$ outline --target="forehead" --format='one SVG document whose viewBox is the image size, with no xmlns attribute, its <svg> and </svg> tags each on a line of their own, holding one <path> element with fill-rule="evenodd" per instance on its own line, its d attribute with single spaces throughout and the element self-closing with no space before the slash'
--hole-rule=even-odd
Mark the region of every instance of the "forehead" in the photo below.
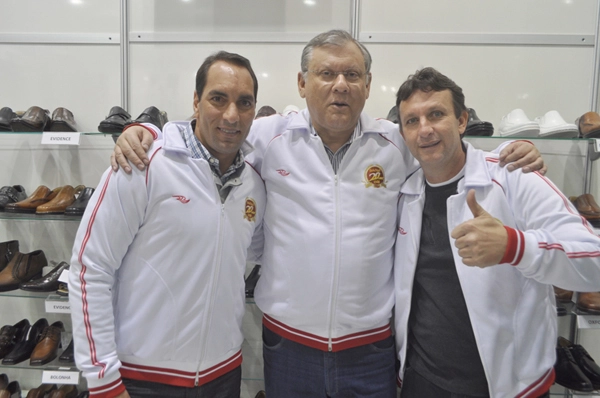
<svg viewBox="0 0 600 398">
<path fill-rule="evenodd" d="M 222 61 L 218 61 L 211 65 L 207 72 L 205 92 L 212 90 L 235 91 L 246 94 L 245 91 L 247 91 L 253 96 L 254 83 L 248 70 L 244 67 Z"/>
<path fill-rule="evenodd" d="M 337 45 L 326 45 L 314 48 L 309 65 L 314 68 L 317 67 L 334 67 L 357 68 L 364 70 L 364 58 L 362 53 L 356 43 L 348 42 L 341 46 Z"/>
<path fill-rule="evenodd" d="M 419 109 L 419 108 L 442 107 L 446 108 L 453 107 L 452 95 L 450 90 L 447 89 L 442 91 L 432 91 L 425 92 L 421 90 L 414 91 L 408 99 L 400 102 L 400 110 L 405 112 Z"/>
</svg>

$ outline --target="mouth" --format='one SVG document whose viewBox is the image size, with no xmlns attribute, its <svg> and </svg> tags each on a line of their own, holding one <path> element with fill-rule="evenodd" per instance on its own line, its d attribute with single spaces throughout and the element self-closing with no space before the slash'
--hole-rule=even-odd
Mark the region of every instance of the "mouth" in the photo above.
<svg viewBox="0 0 600 398">
<path fill-rule="evenodd" d="M 348 107 L 349 106 L 348 103 L 340 101 L 336 101 L 331 103 L 331 106 L 338 108 Z"/>
<path fill-rule="evenodd" d="M 223 127 L 218 127 L 218 130 L 227 135 L 235 135 L 241 132 L 237 129 L 231 129 Z"/>
<path fill-rule="evenodd" d="M 425 149 L 434 147 L 440 143 L 439 139 L 438 141 L 433 142 L 421 144 L 418 146 L 422 149 Z"/>
</svg>

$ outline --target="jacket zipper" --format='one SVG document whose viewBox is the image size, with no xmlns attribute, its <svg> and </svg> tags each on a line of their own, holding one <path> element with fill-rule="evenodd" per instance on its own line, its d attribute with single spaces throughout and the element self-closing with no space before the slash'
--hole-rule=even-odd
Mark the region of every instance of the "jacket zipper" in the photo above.
<svg viewBox="0 0 600 398">
<path fill-rule="evenodd" d="M 332 340 L 333 326 L 335 323 L 335 311 L 337 300 L 337 287 L 339 270 L 340 254 L 340 221 L 339 188 L 339 179 L 337 173 L 334 177 L 335 199 L 335 218 L 336 216 L 335 225 L 335 259 L 332 282 L 331 290 L 330 313 L 330 321 L 328 335 L 328 351 L 332 352 Z"/>
</svg>

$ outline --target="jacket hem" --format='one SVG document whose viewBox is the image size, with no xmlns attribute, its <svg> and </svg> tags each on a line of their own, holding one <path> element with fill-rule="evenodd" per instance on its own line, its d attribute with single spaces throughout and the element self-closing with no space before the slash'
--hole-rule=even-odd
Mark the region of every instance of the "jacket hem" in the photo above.
<svg viewBox="0 0 600 398">
<path fill-rule="evenodd" d="M 549 391 L 555 380 L 555 373 L 554 368 L 549 369 L 543 376 L 529 386 L 518 394 L 515 398 L 536 398 Z"/>
<path fill-rule="evenodd" d="M 90 394 L 90 397 L 97 398 L 113 398 L 124 392 L 126 389 L 120 378 L 113 382 L 103 386 L 97 387 L 89 387 L 88 390 Z"/>
<path fill-rule="evenodd" d="M 392 335 L 390 324 L 385 325 L 381 327 L 347 335 L 330 339 L 331 341 L 327 338 L 309 333 L 296 329 L 276 320 L 268 315 L 263 315 L 263 325 L 273 332 L 287 339 L 303 345 L 323 351 L 330 352 L 336 352 L 348 349 L 362 346 L 384 340 Z"/>
</svg>

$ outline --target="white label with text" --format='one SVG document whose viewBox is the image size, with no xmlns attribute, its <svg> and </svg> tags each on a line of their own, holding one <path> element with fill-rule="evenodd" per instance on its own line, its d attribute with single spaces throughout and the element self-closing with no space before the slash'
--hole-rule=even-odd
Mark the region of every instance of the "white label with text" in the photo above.
<svg viewBox="0 0 600 398">
<path fill-rule="evenodd" d="M 43 372 L 42 379 L 42 383 L 53 384 L 71 384 L 75 385 L 79 384 L 79 372 L 73 371 L 51 371 L 47 370 Z"/>
<path fill-rule="evenodd" d="M 581 329 L 600 329 L 600 316 L 580 315 L 577 318 L 578 327 Z"/>
<path fill-rule="evenodd" d="M 43 132 L 41 144 L 50 145 L 79 145 L 80 133 L 66 132 Z"/>
<path fill-rule="evenodd" d="M 46 301 L 45 302 L 45 306 L 46 312 L 51 313 L 71 313 L 70 304 L 68 301 L 56 301 L 48 300 Z"/>
</svg>

